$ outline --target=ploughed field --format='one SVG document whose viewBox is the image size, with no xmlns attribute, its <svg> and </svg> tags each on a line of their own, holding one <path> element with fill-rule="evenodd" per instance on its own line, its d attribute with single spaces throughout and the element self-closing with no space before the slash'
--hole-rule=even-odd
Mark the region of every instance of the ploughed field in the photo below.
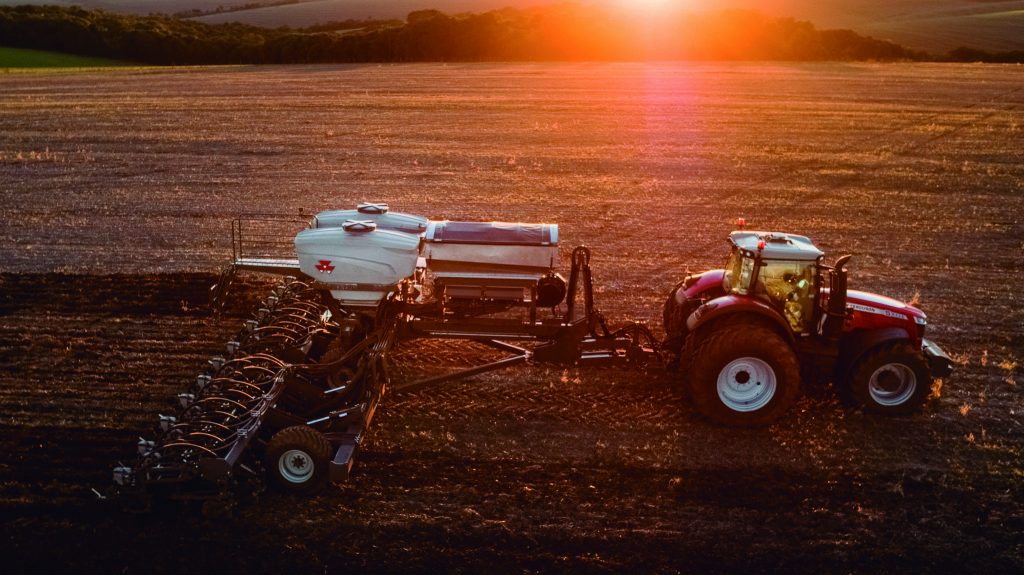
<svg viewBox="0 0 1024 575">
<path fill-rule="evenodd" d="M 567 572 L 786 570 L 1010 572 L 1024 570 L 1024 315 L 1018 277 L 1024 255 L 1024 68 L 1009 66 L 826 64 L 586 64 L 578 65 L 449 65 L 154 69 L 6 75 L 0 78 L 0 538 L 6 572 L 62 570 L 149 572 L 200 570 Z M 386 398 L 349 482 L 310 500 L 266 494 L 228 518 L 208 519 L 186 505 L 133 516 L 93 494 L 108 490 L 112 465 L 132 462 L 138 436 L 150 435 L 158 414 L 175 411 L 173 399 L 218 351 L 270 285 L 260 278 L 244 282 L 219 323 L 204 310 L 207 287 L 230 256 L 230 221 L 236 214 L 350 207 L 362 200 L 388 201 L 394 209 L 437 218 L 558 222 L 566 265 L 571 246 L 591 246 L 598 304 L 612 324 L 639 318 L 659 327 L 662 299 L 684 273 L 721 265 L 733 220 L 742 215 L 753 227 L 806 233 L 832 257 L 852 252 L 851 286 L 918 302 L 930 318 L 929 334 L 959 363 L 921 415 L 887 420 L 843 409 L 830 389 L 810 389 L 787 418 L 763 430 L 723 429 L 698 419 L 665 374 L 589 368 L 522 367 Z M 452 369 L 494 357 L 472 344 L 423 342 L 404 345 L 394 358 L 400 378 Z"/>
</svg>

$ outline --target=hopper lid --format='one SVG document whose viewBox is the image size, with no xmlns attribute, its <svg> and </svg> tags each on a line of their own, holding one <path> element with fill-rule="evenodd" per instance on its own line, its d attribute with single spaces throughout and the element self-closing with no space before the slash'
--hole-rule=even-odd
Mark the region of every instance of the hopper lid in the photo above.
<svg viewBox="0 0 1024 575">
<path fill-rule="evenodd" d="M 357 205 L 356 209 L 359 213 L 368 214 L 386 214 L 389 210 L 389 205 L 386 203 L 375 203 L 365 202 Z"/>
<path fill-rule="evenodd" d="M 377 228 L 376 222 L 372 220 L 347 220 L 342 224 L 342 228 L 347 232 L 354 233 L 363 233 L 372 231 Z"/>
</svg>

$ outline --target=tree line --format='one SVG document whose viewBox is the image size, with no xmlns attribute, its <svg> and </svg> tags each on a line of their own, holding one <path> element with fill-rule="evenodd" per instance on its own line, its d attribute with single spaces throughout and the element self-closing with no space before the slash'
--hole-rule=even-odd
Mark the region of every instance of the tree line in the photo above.
<svg viewBox="0 0 1024 575">
<path fill-rule="evenodd" d="M 480 14 L 449 15 L 435 10 L 412 11 L 405 21 L 352 21 L 301 29 L 283 28 L 269 29 L 233 23 L 210 25 L 188 19 L 162 15 L 132 16 L 74 7 L 42 6 L 0 7 L 0 45 L 48 50 L 159 65 L 457 61 L 548 61 L 681 59 L 716 60 L 880 60 L 927 60 L 935 58 L 890 42 L 866 37 L 849 30 L 817 30 L 811 23 L 785 18 L 772 18 L 754 12 L 728 11 L 714 14 L 684 15 L 641 26 L 605 9 L 566 4 L 539 8 L 498 10 Z M 962 47 L 942 59 L 961 61 L 1022 61 L 1024 53 L 992 54 Z"/>
</svg>

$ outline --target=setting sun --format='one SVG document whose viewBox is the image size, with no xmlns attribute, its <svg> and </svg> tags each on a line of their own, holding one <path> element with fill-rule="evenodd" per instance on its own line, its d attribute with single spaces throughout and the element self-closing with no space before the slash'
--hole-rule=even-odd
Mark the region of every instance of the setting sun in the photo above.
<svg viewBox="0 0 1024 575">
<path fill-rule="evenodd" d="M 632 11 L 648 12 L 646 13 L 686 10 L 692 10 L 698 7 L 699 2 L 696 0 L 621 0 L 617 3 L 621 8 Z"/>
</svg>

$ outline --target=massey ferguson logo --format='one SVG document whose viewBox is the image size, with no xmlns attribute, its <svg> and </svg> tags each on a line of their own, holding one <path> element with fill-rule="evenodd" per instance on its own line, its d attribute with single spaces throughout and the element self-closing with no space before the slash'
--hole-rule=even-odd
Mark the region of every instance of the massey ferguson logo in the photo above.
<svg viewBox="0 0 1024 575">
<path fill-rule="evenodd" d="M 331 264 L 331 260 L 319 260 L 319 263 L 315 266 L 318 271 L 322 273 L 326 273 L 330 274 L 336 267 Z"/>
</svg>

